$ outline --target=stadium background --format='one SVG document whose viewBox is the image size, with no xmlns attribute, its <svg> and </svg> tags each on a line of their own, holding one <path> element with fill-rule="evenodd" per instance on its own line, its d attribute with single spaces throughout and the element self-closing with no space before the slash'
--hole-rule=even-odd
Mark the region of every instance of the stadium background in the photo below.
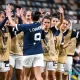
<svg viewBox="0 0 80 80">
<path fill-rule="evenodd" d="M 33 10 L 42 9 L 45 11 L 51 11 L 49 12 L 54 13 L 58 12 L 58 8 L 60 5 L 64 8 L 64 12 L 65 14 L 64 15 L 68 14 L 72 22 L 72 28 L 74 28 L 78 30 L 80 30 L 80 0 L 0 0 L 0 10 L 4 10 L 5 9 L 7 4 L 9 3 L 14 6 L 13 7 L 13 8 L 20 7 L 29 8 Z M 13 79 L 11 80 L 15 80 L 15 76 L 13 74 Z M 76 80 L 78 79 L 73 79 Z"/>
<path fill-rule="evenodd" d="M 45 11 L 50 11 L 52 13 L 58 12 L 58 7 L 61 5 L 64 9 L 65 16 L 67 14 L 68 14 L 74 24 L 75 23 L 80 24 L 80 0 L 0 0 L 0 10 L 1 10 L 5 9 L 7 4 L 10 3 L 12 3 L 10 4 L 14 6 L 14 8 L 19 7 L 29 8 L 33 10 L 36 10 L 41 8 L 42 9 Z M 79 26 L 80 25 L 73 25 L 73 28 L 80 29 Z"/>
</svg>

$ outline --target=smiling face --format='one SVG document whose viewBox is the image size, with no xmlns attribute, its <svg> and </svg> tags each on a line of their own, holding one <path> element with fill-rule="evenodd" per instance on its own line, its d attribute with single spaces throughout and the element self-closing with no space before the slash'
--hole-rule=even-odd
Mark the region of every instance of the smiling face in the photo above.
<svg viewBox="0 0 80 80">
<path fill-rule="evenodd" d="M 51 22 L 51 26 L 55 26 L 59 20 L 60 19 L 53 17 L 55 18 L 52 18 Z"/>
<path fill-rule="evenodd" d="M 63 22 L 61 26 L 61 30 L 64 31 L 69 28 L 69 22 L 67 20 L 63 20 Z"/>
<path fill-rule="evenodd" d="M 26 13 L 26 17 L 27 21 L 33 20 L 31 18 L 31 11 L 27 11 Z"/>
</svg>

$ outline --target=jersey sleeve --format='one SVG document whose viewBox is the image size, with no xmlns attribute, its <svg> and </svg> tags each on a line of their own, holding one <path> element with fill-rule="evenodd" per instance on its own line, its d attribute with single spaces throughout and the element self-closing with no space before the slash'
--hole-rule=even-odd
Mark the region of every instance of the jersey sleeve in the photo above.
<svg viewBox="0 0 80 80">
<path fill-rule="evenodd" d="M 42 29 L 41 39 L 45 39 L 45 34 L 43 30 Z"/>
<path fill-rule="evenodd" d="M 64 45 L 64 36 L 62 34 L 62 37 L 61 44 Z"/>
<path fill-rule="evenodd" d="M 77 39 L 80 38 L 80 31 L 77 31 L 73 30 L 71 36 L 71 38 L 76 37 Z"/>
<path fill-rule="evenodd" d="M 76 30 L 72 30 L 71 38 L 73 38 L 77 36 L 77 31 Z"/>
<path fill-rule="evenodd" d="M 56 32 L 58 30 L 56 26 L 55 26 L 50 29 L 54 32 Z"/>
<path fill-rule="evenodd" d="M 80 31 L 77 31 L 77 37 L 76 35 L 77 39 L 80 39 Z"/>
<path fill-rule="evenodd" d="M 51 28 L 50 28 L 54 35 L 55 34 L 57 34 L 55 33 L 59 31 L 57 27 L 55 26 Z"/>
<path fill-rule="evenodd" d="M 16 24 L 16 30 L 19 31 L 23 31 L 24 32 L 28 30 L 31 26 L 30 24 Z"/>
</svg>

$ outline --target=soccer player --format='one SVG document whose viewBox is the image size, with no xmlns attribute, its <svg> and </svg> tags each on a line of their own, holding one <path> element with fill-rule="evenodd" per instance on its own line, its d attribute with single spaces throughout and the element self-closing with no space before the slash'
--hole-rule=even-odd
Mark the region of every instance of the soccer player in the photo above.
<svg viewBox="0 0 80 80">
<path fill-rule="evenodd" d="M 9 61 L 10 47 L 10 37 L 9 30 L 5 23 L 6 23 L 7 19 L 8 19 L 5 15 L 3 11 L 1 11 L 0 14 L 0 23 L 1 21 L 0 26 L 0 80 L 7 80 L 7 78 L 8 72 L 10 68 L 9 67 Z"/>
<path fill-rule="evenodd" d="M 27 23 L 28 24 L 32 23 L 32 20 L 31 15 L 32 11 L 28 9 L 26 12 L 22 7 L 21 14 L 21 18 L 23 21 L 23 23 Z M 34 76 L 32 69 L 31 69 L 28 74 L 27 76 L 24 72 L 24 80 L 26 80 L 26 78 L 32 80 L 33 80 Z M 25 69 L 24 67 L 24 71 L 25 73 Z M 22 15 L 23 14 L 25 15 Z M 25 18 L 25 16 L 26 16 L 26 17 Z"/>
<path fill-rule="evenodd" d="M 15 25 L 17 24 L 12 20 L 11 16 L 10 7 L 8 4 L 6 13 L 12 26 L 16 28 L 16 29 L 24 32 L 24 36 L 23 43 L 24 41 L 23 49 L 23 53 L 24 57 L 23 64 L 26 70 L 25 71 L 26 75 L 28 75 L 29 69 L 29 68 L 33 68 L 33 70 L 36 80 L 43 80 L 41 76 L 41 72 L 43 65 L 44 67 L 43 58 L 43 53 L 42 55 L 43 52 L 41 42 L 41 31 L 42 33 L 41 25 L 38 21 L 40 16 L 40 12 L 36 11 L 37 12 L 32 12 L 31 18 L 32 16 L 33 23 L 29 24 L 19 24 Z"/>
<path fill-rule="evenodd" d="M 72 71 L 72 65 L 73 59 L 72 58 L 75 52 L 76 44 L 76 40 L 77 36 L 78 36 L 80 35 L 76 33 L 78 32 L 74 29 L 70 29 L 71 21 L 70 23 L 69 19 L 65 19 L 67 18 L 64 19 L 68 21 L 68 27 L 67 25 L 68 28 L 64 34 L 63 33 L 64 37 L 64 46 L 63 46 L 66 51 L 67 55 L 66 64 L 64 66 L 64 70 L 67 74 L 64 76 L 64 80 L 70 80 L 71 76 L 70 78 Z M 68 79 L 68 77 L 69 77 L 69 78 Z"/>
<path fill-rule="evenodd" d="M 64 65 L 66 62 L 67 53 L 66 55 L 64 48 L 63 50 L 64 38 L 62 37 L 62 40 L 60 44 L 61 46 L 59 49 L 58 64 L 57 65 L 56 78 L 56 80 L 62 80 L 62 75 L 64 71 Z M 67 28 L 67 25 L 65 25 L 69 23 L 68 22 L 64 20 L 62 24 L 60 27 L 60 31 L 58 32 L 62 32 L 62 36 L 63 36 L 63 34 Z M 63 24 L 64 26 L 63 28 L 62 26 Z"/>
<path fill-rule="evenodd" d="M 66 76 L 65 74 L 63 78 L 65 79 L 63 80 L 68 80 L 68 74 L 71 74 L 72 68 L 72 57 L 74 54 L 76 46 L 76 38 L 77 32 L 75 30 L 71 29 L 70 28 L 70 21 L 66 18 L 65 18 L 61 27 L 61 31 L 63 32 L 63 42 L 61 46 L 63 47 L 61 48 L 60 52 L 58 60 L 59 59 L 58 63 L 59 61 L 58 67 L 58 71 L 60 74 L 61 75 L 60 80 L 62 80 L 62 74 L 63 72 L 67 72 Z M 66 63 L 66 64 L 65 65 L 65 63 Z M 58 80 L 58 79 L 57 78 L 57 80 Z"/>
<path fill-rule="evenodd" d="M 23 76 L 23 32 L 19 31 L 16 31 L 15 28 L 13 28 L 9 26 L 8 26 L 10 31 L 11 39 L 11 46 L 10 59 L 9 58 L 10 64 L 10 69 L 8 75 L 8 79 L 6 80 L 11 80 L 13 73 L 14 67 L 15 69 L 16 75 L 16 79 L 18 80 L 22 80 Z M 17 17 L 14 17 L 14 21 L 17 23 L 21 23 L 22 22 L 20 18 L 20 11 L 17 7 L 17 13 L 16 11 Z"/>
<path fill-rule="evenodd" d="M 42 29 L 43 29 L 43 33 L 42 33 L 42 36 L 44 36 L 45 38 L 44 38 L 44 40 L 42 40 L 43 51 L 44 50 L 44 63 L 45 65 L 43 69 L 43 72 L 42 75 L 44 80 L 48 80 L 48 74 L 47 73 L 48 73 L 48 68 L 46 64 L 49 62 L 47 60 L 45 60 L 46 56 L 45 56 L 45 53 L 47 53 L 48 54 L 48 52 L 46 52 L 46 49 L 47 49 L 47 45 L 44 44 L 47 44 L 47 40 L 49 41 L 49 39 L 50 37 L 48 38 L 48 37 L 45 37 L 46 36 L 48 35 L 49 36 L 48 34 L 49 34 L 50 23 L 51 23 L 51 20 L 49 16 L 46 16 L 42 19 Z M 47 51 L 49 51 L 49 49 Z M 53 35 L 52 35 L 53 38 Z M 46 40 L 46 39 L 48 39 Z M 53 40 L 54 41 L 54 39 Z M 44 42 L 44 41 L 46 41 Z"/>
<path fill-rule="evenodd" d="M 57 44 L 56 46 L 57 41 L 59 45 L 60 44 L 59 41 L 60 43 L 59 39 L 56 41 L 56 34 L 58 33 L 58 30 L 56 30 L 57 26 L 59 29 L 59 27 L 62 22 L 63 15 L 62 17 L 63 13 L 63 11 L 62 7 L 59 8 L 60 12 L 60 16 L 61 14 L 60 19 L 61 17 L 60 22 L 59 21 L 57 25 L 57 23 L 55 24 L 56 28 L 54 27 L 51 28 L 50 26 L 51 24 L 50 25 L 51 21 L 52 20 L 48 17 L 50 16 L 45 16 L 42 21 L 42 25 L 43 31 L 45 35 L 45 39 L 43 39 L 42 44 L 43 44 L 44 54 L 45 68 L 44 66 L 45 70 L 43 76 L 44 76 L 44 80 L 47 80 L 47 78 L 50 80 L 55 80 L 55 77 L 56 65 L 58 58 L 58 53 L 56 49 Z M 48 70 L 48 77 L 47 75 L 46 71 L 47 72 Z M 59 37 L 58 35 L 57 38 Z M 62 37 L 61 35 L 60 37 Z M 55 40 L 56 42 L 55 44 Z M 62 41 L 62 38 L 61 39 Z"/>
<path fill-rule="evenodd" d="M 52 15 L 51 22 L 51 27 L 55 26 L 57 23 L 58 21 L 59 23 L 59 18 L 57 13 L 55 13 Z"/>
</svg>

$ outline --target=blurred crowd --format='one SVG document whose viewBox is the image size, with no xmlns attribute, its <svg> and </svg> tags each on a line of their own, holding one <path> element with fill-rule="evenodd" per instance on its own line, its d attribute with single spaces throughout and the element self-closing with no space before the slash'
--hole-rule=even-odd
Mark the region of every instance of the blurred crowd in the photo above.
<svg viewBox="0 0 80 80">
<path fill-rule="evenodd" d="M 20 7 L 31 8 L 33 10 L 41 8 L 45 10 L 46 11 L 51 11 L 51 13 L 55 13 L 58 12 L 58 7 L 61 6 L 64 8 L 64 12 L 66 16 L 66 14 L 70 15 L 71 19 L 73 19 L 73 22 L 76 23 L 80 23 L 79 19 L 80 21 L 80 1 L 78 0 L 2 0 L 4 1 L 0 1 L 1 6 L 0 9 L 5 9 L 6 5 L 6 4 L 10 3 L 16 7 L 19 6 L 19 7 L 22 6 Z"/>
</svg>

